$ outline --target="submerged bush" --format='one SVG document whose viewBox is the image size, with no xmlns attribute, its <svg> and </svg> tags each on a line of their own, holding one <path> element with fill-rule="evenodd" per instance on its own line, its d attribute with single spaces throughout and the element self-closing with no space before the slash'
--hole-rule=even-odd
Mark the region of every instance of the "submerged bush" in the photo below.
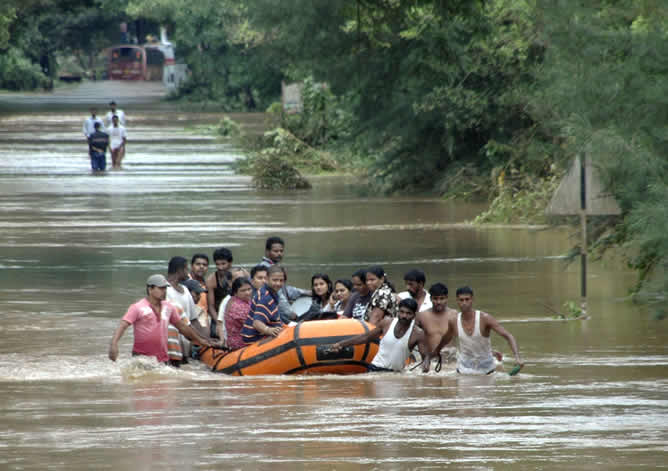
<svg viewBox="0 0 668 471">
<path fill-rule="evenodd" d="M 226 116 L 220 120 L 216 127 L 216 131 L 220 136 L 227 137 L 235 138 L 240 137 L 242 133 L 240 124 Z"/>
<path fill-rule="evenodd" d="M 546 222 L 545 209 L 549 203 L 561 179 L 551 172 L 541 177 L 521 172 L 515 169 L 509 171 L 501 170 L 493 172 L 493 184 L 496 188 L 496 196 L 492 201 L 488 209 L 475 218 L 474 223 L 521 223 L 534 224 Z"/>
<path fill-rule="evenodd" d="M 256 187 L 264 189 L 302 189 L 311 188 L 310 184 L 279 150 L 274 148 L 267 148 L 258 153 L 254 153 L 249 166 L 249 170 L 253 178 L 253 182 Z"/>
</svg>

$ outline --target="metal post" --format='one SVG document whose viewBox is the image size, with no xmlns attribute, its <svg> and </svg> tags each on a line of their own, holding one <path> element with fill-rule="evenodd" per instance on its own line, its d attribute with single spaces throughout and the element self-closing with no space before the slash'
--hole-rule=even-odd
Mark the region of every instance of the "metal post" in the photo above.
<svg viewBox="0 0 668 471">
<path fill-rule="evenodd" d="M 581 309 L 583 316 L 587 314 L 587 232 L 586 199 L 587 195 L 586 190 L 586 156 L 581 156 L 580 177 L 580 185 L 581 189 L 580 193 L 581 207 L 580 213 L 581 231 L 581 235 L 582 239 L 581 244 Z"/>
</svg>

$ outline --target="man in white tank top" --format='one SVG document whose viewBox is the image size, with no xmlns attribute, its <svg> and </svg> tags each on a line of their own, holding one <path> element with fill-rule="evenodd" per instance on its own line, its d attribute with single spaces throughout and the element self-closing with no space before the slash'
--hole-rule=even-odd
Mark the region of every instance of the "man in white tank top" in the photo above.
<svg viewBox="0 0 668 471">
<path fill-rule="evenodd" d="M 343 347 L 367 343 L 382 337 L 378 351 L 369 367 L 369 371 L 402 371 L 412 350 L 417 344 L 422 355 L 426 353 L 424 345 L 424 332 L 415 323 L 415 317 L 418 306 L 413 298 L 401 300 L 398 306 L 398 314 L 396 318 L 385 316 L 374 329 L 362 334 L 334 344 L 330 347 L 330 351 L 339 352 Z"/>
<path fill-rule="evenodd" d="M 463 374 L 489 374 L 495 371 L 496 366 L 495 353 L 491 349 L 490 335 L 492 330 L 504 338 L 505 338 L 513 352 L 517 364 L 521 369 L 524 365 L 519 353 L 518 346 L 513 335 L 500 325 L 496 319 L 485 312 L 473 310 L 473 291 L 468 285 L 457 289 L 456 293 L 457 301 L 460 311 L 452 321 L 451 328 L 446 336 L 449 337 L 456 336 L 458 340 L 457 351 L 457 372 Z M 444 338 L 445 343 L 450 340 Z"/>
</svg>

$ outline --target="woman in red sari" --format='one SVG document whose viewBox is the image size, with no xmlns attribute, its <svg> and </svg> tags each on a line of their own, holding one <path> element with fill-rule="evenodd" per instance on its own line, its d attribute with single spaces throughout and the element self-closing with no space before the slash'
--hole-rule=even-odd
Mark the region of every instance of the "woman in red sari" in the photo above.
<svg viewBox="0 0 668 471">
<path fill-rule="evenodd" d="M 235 350 L 246 346 L 241 336 L 241 331 L 250 310 L 252 291 L 252 286 L 250 282 L 247 278 L 238 278 L 232 283 L 231 293 L 231 297 L 226 307 L 224 318 L 227 335 L 227 344 L 230 350 Z"/>
</svg>

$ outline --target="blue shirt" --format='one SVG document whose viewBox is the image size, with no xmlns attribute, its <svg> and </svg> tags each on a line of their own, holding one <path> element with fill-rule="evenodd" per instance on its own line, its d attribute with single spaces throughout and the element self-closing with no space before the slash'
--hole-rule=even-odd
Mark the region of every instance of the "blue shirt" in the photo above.
<svg viewBox="0 0 668 471">
<path fill-rule="evenodd" d="M 251 343 L 260 340 L 266 336 L 262 334 L 253 327 L 253 321 L 258 320 L 270 328 L 282 326 L 282 322 L 278 310 L 278 296 L 275 294 L 265 285 L 255 292 L 252 299 L 249 314 L 241 331 L 241 336 L 245 343 Z"/>
</svg>

